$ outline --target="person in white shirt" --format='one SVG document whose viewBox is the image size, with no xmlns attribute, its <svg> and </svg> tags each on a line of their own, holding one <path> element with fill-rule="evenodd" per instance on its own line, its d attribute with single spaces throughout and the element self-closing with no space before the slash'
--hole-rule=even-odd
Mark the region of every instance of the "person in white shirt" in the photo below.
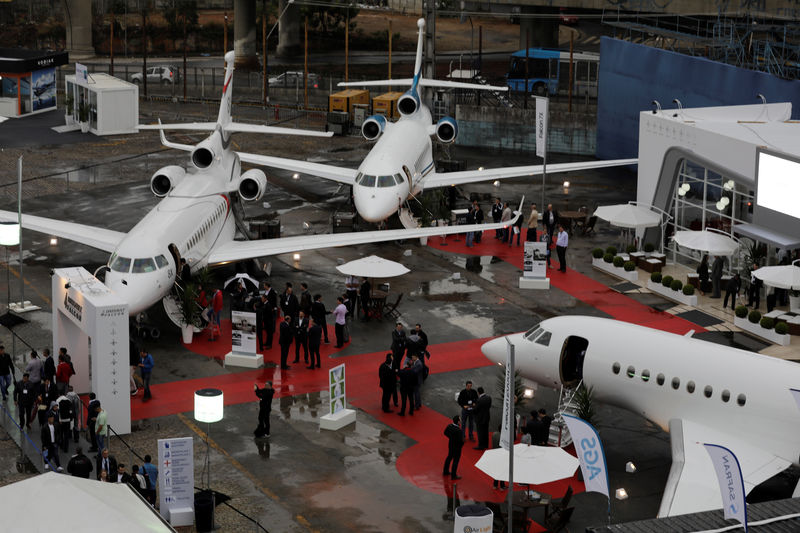
<svg viewBox="0 0 800 533">
<path fill-rule="evenodd" d="M 560 264 L 559 271 L 566 272 L 566 261 L 565 256 L 568 245 L 568 241 L 569 237 L 563 226 L 559 224 L 556 245 L 556 249 Z"/>
<path fill-rule="evenodd" d="M 333 313 L 335 320 L 336 348 L 341 348 L 344 343 L 344 330 L 346 322 L 347 307 L 343 303 L 344 301 L 342 297 L 338 297 L 337 300 L 338 304 L 334 310 Z"/>
</svg>

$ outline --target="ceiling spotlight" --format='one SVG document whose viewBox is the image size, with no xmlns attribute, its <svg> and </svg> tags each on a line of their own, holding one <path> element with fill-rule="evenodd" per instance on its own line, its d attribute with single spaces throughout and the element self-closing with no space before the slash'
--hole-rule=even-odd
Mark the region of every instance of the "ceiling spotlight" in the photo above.
<svg viewBox="0 0 800 533">
<path fill-rule="evenodd" d="M 735 182 L 733 180 L 729 180 L 725 182 L 723 186 L 724 190 L 728 190 L 729 191 L 733 190 L 735 186 Z"/>
<path fill-rule="evenodd" d="M 292 175 L 292 179 L 294 180 L 298 180 L 300 176 L 299 177 L 299 173 L 295 173 Z"/>
<path fill-rule="evenodd" d="M 523 397 L 527 399 L 533 398 L 534 396 L 534 390 L 530 388 L 526 388 L 523 393 Z"/>
<path fill-rule="evenodd" d="M 56 246 L 58 243 L 58 239 L 54 237 L 50 239 L 50 245 L 52 246 Z"/>
<path fill-rule="evenodd" d="M 293 260 L 295 261 L 299 261 L 301 259 L 301 255 L 298 253 L 294 253 L 293 256 Z"/>
<path fill-rule="evenodd" d="M 500 182 L 499 180 L 495 180 L 493 183 L 493 186 L 497 188 L 498 187 L 500 186 Z"/>
<path fill-rule="evenodd" d="M 628 494 L 624 488 L 620 488 L 616 490 L 615 494 L 617 499 L 620 500 L 624 500 L 628 498 Z"/>
<path fill-rule="evenodd" d="M 484 169 L 483 165 L 482 167 L 481 165 L 479 168 L 478 166 L 478 171 L 483 171 Z"/>
<path fill-rule="evenodd" d="M 691 187 L 691 185 L 685 182 L 681 185 L 681 189 L 688 191 Z"/>
<path fill-rule="evenodd" d="M 569 188 L 570 186 L 570 182 L 568 181 L 564 181 L 563 183 L 563 187 L 565 188 Z"/>
<path fill-rule="evenodd" d="M 681 187 L 681 188 L 678 189 L 678 195 L 682 197 L 686 195 L 687 191 Z"/>
</svg>

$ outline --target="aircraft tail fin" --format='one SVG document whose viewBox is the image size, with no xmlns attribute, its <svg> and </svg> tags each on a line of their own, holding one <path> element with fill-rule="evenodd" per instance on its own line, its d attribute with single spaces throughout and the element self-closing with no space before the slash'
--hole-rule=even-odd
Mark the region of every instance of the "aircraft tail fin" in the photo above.
<svg viewBox="0 0 800 533">
<path fill-rule="evenodd" d="M 413 81 L 411 89 L 415 90 L 422 76 L 422 59 L 424 39 L 425 18 L 419 18 L 417 22 L 418 30 L 418 40 L 416 52 Z"/>
<path fill-rule="evenodd" d="M 224 55 L 225 63 L 225 74 L 219 112 L 217 122 L 224 129 L 231 122 L 232 106 L 232 83 L 233 79 L 235 55 L 234 51 L 229 51 Z"/>
</svg>

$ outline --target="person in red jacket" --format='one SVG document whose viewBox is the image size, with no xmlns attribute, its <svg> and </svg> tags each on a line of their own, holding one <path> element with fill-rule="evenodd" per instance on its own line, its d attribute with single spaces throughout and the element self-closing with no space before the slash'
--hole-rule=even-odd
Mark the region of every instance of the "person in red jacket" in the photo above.
<svg viewBox="0 0 800 533">
<path fill-rule="evenodd" d="M 217 289 L 214 294 L 212 298 L 212 303 L 213 319 L 219 329 L 221 319 L 221 313 L 223 306 L 223 296 L 221 290 Z M 212 330 L 212 336 L 210 340 L 214 340 L 213 333 L 213 328 Z"/>
<path fill-rule="evenodd" d="M 59 362 L 56 371 L 56 387 L 60 394 L 65 394 L 68 388 L 70 379 L 74 372 L 71 365 L 67 362 L 65 357 L 60 353 L 58 358 Z"/>
</svg>

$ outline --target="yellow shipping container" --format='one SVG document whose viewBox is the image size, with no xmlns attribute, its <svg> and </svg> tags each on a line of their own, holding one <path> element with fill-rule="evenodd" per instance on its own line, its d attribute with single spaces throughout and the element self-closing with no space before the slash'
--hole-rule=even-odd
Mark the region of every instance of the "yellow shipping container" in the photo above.
<svg viewBox="0 0 800 533">
<path fill-rule="evenodd" d="M 373 98 L 373 113 L 377 114 L 381 114 L 391 119 L 399 118 L 399 114 L 397 110 L 397 102 L 399 98 L 404 93 L 400 92 L 388 92 Z"/>
<path fill-rule="evenodd" d="M 364 89 L 348 89 L 329 95 L 329 111 L 332 112 L 336 111 L 341 112 L 346 112 L 352 115 L 353 111 L 353 105 L 358 104 L 369 105 L 369 91 Z"/>
</svg>

